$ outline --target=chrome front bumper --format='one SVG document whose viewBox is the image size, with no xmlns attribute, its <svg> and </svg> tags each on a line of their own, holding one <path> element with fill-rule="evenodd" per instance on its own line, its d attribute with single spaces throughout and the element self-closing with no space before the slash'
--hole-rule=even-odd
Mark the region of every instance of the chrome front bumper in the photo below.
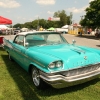
<svg viewBox="0 0 100 100">
<path fill-rule="evenodd" d="M 67 76 L 62 75 L 55 73 L 56 74 L 51 74 L 45 73 L 40 71 L 40 76 L 44 81 L 52 86 L 52 87 L 57 88 L 62 88 L 71 86 L 79 84 L 84 83 L 86 82 L 94 79 L 100 77 L 100 67 L 99 69 L 94 71 L 83 74 L 70 76 L 69 77 Z"/>
</svg>

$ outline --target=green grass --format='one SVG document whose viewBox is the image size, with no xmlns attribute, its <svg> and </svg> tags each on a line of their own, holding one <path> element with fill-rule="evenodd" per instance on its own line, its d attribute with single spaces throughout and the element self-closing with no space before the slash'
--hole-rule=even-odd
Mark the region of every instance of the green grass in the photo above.
<svg viewBox="0 0 100 100">
<path fill-rule="evenodd" d="M 0 46 L 0 100 L 100 100 L 100 78 L 96 79 L 86 83 L 79 85 L 66 88 L 60 89 L 55 89 L 51 87 L 48 87 L 48 89 L 42 90 L 38 90 L 33 84 L 30 75 L 17 64 L 17 63 L 9 61 L 8 56 L 8 55 L 5 50 L 3 50 Z"/>
</svg>

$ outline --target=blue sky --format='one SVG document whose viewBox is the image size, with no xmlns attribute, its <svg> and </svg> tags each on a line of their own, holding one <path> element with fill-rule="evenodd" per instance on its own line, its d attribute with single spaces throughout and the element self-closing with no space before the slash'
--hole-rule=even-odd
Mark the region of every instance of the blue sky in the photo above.
<svg viewBox="0 0 100 100">
<path fill-rule="evenodd" d="M 50 17 L 53 17 L 54 12 L 61 11 L 61 10 L 65 10 L 67 15 L 70 15 L 70 11 L 71 12 L 73 13 L 73 17 L 72 19 L 74 23 L 78 23 L 81 18 L 80 16 L 86 15 L 85 14 L 85 8 L 89 6 L 89 2 L 94 0 L 0 0 L 0 16 L 4 16 L 3 17 L 11 19 L 13 23 L 13 25 L 19 23 L 24 24 L 22 23 L 29 22 L 30 22 L 34 20 L 39 18 L 40 19 L 42 18 L 47 20 L 49 16 Z"/>
</svg>

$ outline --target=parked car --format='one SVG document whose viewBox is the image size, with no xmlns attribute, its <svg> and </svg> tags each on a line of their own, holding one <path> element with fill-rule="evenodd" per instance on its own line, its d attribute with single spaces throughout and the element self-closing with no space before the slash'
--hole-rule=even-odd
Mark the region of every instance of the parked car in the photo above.
<svg viewBox="0 0 100 100">
<path fill-rule="evenodd" d="M 55 29 L 56 31 L 61 33 L 66 34 L 68 33 L 69 25 L 65 25 L 60 28 L 57 28 Z"/>
<path fill-rule="evenodd" d="M 23 68 L 28 72 L 31 73 L 32 79 L 34 84 L 37 88 L 41 89 L 45 88 L 46 85 L 44 84 L 48 84 L 55 88 L 62 88 L 75 85 L 78 84 L 80 84 L 94 79 L 100 77 L 100 50 L 98 49 L 88 47 L 80 46 L 75 45 L 75 41 L 73 41 L 73 44 L 69 44 L 63 36 L 63 35 L 57 32 L 31 31 L 33 32 L 23 32 L 16 35 L 13 41 L 4 39 L 4 49 L 8 52 L 9 58 L 10 60 L 14 60 L 15 61 Z"/>
<path fill-rule="evenodd" d="M 2 31 L 0 29 L 0 34 L 2 34 Z"/>
<path fill-rule="evenodd" d="M 61 33 L 66 34 L 68 33 L 68 28 L 56 28 L 56 31 Z"/>
<path fill-rule="evenodd" d="M 0 47 L 3 47 L 3 38 L 5 37 L 1 37 L 0 35 Z"/>
<path fill-rule="evenodd" d="M 18 34 L 19 32 L 20 34 L 20 30 L 14 30 L 14 35 Z"/>
</svg>

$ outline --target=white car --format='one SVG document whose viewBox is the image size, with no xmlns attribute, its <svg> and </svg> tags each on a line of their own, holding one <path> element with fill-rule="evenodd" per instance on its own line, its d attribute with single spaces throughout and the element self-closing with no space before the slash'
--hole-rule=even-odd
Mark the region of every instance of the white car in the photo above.
<svg viewBox="0 0 100 100">
<path fill-rule="evenodd" d="M 20 34 L 20 30 L 14 30 L 14 35 L 18 34 L 19 32 Z"/>
</svg>

